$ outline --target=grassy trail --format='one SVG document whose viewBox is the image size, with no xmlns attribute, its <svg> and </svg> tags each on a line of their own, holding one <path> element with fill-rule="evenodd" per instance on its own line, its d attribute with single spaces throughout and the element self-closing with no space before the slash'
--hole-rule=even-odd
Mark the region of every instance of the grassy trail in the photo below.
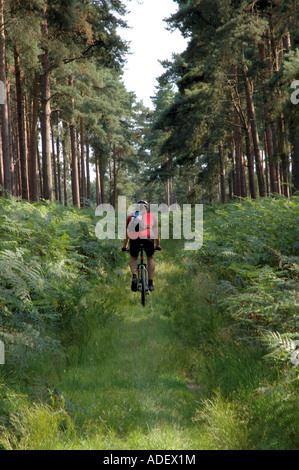
<svg viewBox="0 0 299 470">
<path fill-rule="evenodd" d="M 175 247 L 170 242 L 164 252 L 156 256 L 156 290 L 150 295 L 146 308 L 141 306 L 139 293 L 135 294 L 130 291 L 130 276 L 127 266 L 124 270 L 126 276 L 121 282 L 123 290 L 115 286 L 111 292 L 111 296 L 116 296 L 117 316 L 92 332 L 88 344 L 80 350 L 73 351 L 69 367 L 62 374 L 58 387 L 69 400 L 86 410 L 90 428 L 87 433 L 91 437 L 72 444 L 76 447 L 87 449 L 198 449 L 198 429 L 192 419 L 196 411 L 200 384 L 195 384 L 192 372 L 195 350 L 187 347 L 175 333 L 173 319 L 169 308 L 175 306 L 173 300 L 180 290 L 180 284 L 184 284 L 185 269 L 182 264 L 178 264 L 173 256 Z M 190 290 L 189 295 L 195 294 Z"/>
</svg>

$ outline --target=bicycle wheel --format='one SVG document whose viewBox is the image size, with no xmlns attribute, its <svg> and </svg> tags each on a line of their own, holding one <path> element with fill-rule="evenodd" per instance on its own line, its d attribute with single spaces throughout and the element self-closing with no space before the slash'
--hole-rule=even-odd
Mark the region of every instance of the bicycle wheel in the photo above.
<svg viewBox="0 0 299 470">
<path fill-rule="evenodd" d="M 146 300 L 146 268 L 143 266 L 141 266 L 141 297 L 142 305 L 145 306 Z"/>
</svg>

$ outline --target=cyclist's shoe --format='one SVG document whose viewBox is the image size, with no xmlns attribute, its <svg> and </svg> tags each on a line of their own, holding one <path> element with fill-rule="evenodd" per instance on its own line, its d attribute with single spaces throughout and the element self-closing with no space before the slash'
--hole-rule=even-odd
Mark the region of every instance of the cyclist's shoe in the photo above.
<svg viewBox="0 0 299 470">
<path fill-rule="evenodd" d="M 132 280 L 131 289 L 134 293 L 135 292 L 137 291 L 137 279 L 135 276 Z"/>
<path fill-rule="evenodd" d="M 150 292 L 154 291 L 154 287 L 153 282 L 149 282 L 149 284 L 148 288 Z"/>
</svg>

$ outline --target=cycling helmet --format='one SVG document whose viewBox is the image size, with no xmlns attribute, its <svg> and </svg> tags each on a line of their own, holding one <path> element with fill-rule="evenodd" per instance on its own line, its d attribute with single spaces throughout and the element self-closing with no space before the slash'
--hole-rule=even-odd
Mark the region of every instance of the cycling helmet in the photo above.
<svg viewBox="0 0 299 470">
<path fill-rule="evenodd" d="M 138 201 L 137 206 L 142 206 L 146 209 L 148 209 L 148 202 L 143 200 L 139 200 L 141 201 Z"/>
</svg>

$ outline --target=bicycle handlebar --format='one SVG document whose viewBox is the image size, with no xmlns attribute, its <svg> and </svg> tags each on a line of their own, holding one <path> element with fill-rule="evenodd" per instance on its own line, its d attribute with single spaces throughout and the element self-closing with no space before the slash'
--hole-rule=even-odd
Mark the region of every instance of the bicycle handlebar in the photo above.
<svg viewBox="0 0 299 470">
<path fill-rule="evenodd" d="M 126 248 L 122 248 L 122 252 L 130 252 L 130 250 Z M 161 251 L 162 249 L 162 247 L 155 247 L 155 251 Z"/>
</svg>

